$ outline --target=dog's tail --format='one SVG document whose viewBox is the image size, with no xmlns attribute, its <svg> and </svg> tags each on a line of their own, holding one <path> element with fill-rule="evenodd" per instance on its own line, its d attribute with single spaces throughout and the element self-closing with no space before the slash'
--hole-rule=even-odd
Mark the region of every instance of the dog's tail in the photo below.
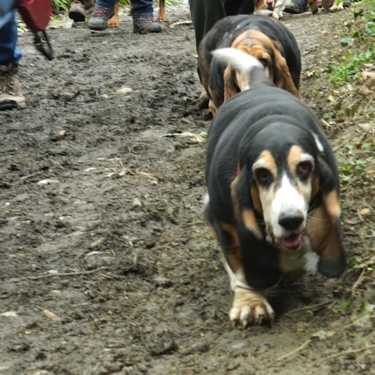
<svg viewBox="0 0 375 375">
<path fill-rule="evenodd" d="M 265 69 L 261 62 L 257 58 L 242 51 L 234 48 L 221 48 L 223 49 L 218 49 L 212 52 L 215 60 L 216 58 L 221 62 L 230 65 L 236 72 L 237 84 L 241 91 L 247 90 L 256 83 L 261 82 L 263 83 L 266 82 L 270 83 L 270 81 L 266 74 Z"/>
</svg>

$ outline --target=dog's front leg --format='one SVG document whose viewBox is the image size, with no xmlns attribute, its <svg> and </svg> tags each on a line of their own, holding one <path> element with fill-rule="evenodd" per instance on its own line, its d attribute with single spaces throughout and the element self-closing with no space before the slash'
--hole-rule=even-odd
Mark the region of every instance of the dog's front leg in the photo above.
<svg viewBox="0 0 375 375">
<path fill-rule="evenodd" d="M 236 325 L 240 325 L 243 327 L 254 324 L 260 324 L 266 321 L 271 323 L 274 319 L 274 311 L 261 291 L 252 290 L 237 286 L 234 291 L 234 297 L 232 309 L 231 309 L 229 314 L 230 320 L 234 322 Z"/>
<path fill-rule="evenodd" d="M 108 26 L 117 27 L 118 27 L 119 23 L 119 5 L 120 4 L 116 3 L 114 9 L 114 14 L 108 21 Z"/>
<path fill-rule="evenodd" d="M 283 11 L 285 7 L 285 0 L 277 0 L 274 7 L 272 15 L 273 18 L 278 19 L 282 18 L 283 16 Z"/>
</svg>

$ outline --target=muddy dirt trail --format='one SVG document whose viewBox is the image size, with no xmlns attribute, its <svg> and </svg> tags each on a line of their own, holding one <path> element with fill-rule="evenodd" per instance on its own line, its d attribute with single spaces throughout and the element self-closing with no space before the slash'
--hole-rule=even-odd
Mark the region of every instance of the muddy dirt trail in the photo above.
<svg viewBox="0 0 375 375">
<path fill-rule="evenodd" d="M 30 33 L 23 34 L 18 42 L 24 54 L 20 75 L 27 108 L 0 113 L 0 336 L 0 374 L 12 375 L 203 374 L 289 374 L 375 374 L 372 304 L 374 300 L 372 271 L 350 267 L 340 279 L 332 281 L 315 275 L 290 288 L 279 288 L 270 299 L 278 317 L 272 327 L 257 326 L 242 330 L 234 328 L 227 316 L 233 299 L 217 245 L 211 238 L 202 217 L 202 199 L 204 192 L 205 135 L 209 125 L 207 111 L 197 108 L 200 86 L 196 72 L 194 32 L 190 24 L 174 24 L 190 19 L 187 3 L 167 7 L 167 21 L 161 35 L 133 35 L 130 16 L 122 14 L 119 28 L 94 33 L 83 26 L 49 31 L 57 57 L 50 63 L 32 48 Z M 353 15 L 348 11 L 284 17 L 283 21 L 296 35 L 303 56 L 302 98 L 322 118 L 333 111 L 326 70 L 343 51 L 339 41 Z M 370 226 L 374 219 L 373 206 L 374 188 L 356 182 L 343 191 L 345 241 L 349 259 L 366 259 L 374 245 Z M 347 157 L 344 145 L 360 135 L 352 118 L 343 116 L 340 121 L 325 121 L 327 134 L 343 160 Z M 361 221 L 360 210 L 369 216 Z"/>
</svg>

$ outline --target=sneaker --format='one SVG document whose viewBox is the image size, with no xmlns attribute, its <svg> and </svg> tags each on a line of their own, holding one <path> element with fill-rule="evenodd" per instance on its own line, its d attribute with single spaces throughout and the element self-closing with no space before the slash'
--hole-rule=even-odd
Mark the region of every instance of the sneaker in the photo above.
<svg viewBox="0 0 375 375">
<path fill-rule="evenodd" d="M 11 109 L 25 106 L 25 99 L 21 92 L 18 76 L 18 66 L 11 64 L 6 65 L 0 65 L 0 110 Z"/>
<path fill-rule="evenodd" d="M 162 31 L 161 27 L 159 23 L 153 21 L 153 16 L 151 15 L 141 15 L 139 18 L 133 19 L 133 32 L 136 33 L 142 34 L 153 33 L 161 32 Z"/>
<path fill-rule="evenodd" d="M 105 30 L 108 26 L 108 21 L 114 14 L 114 6 L 109 7 L 101 6 L 97 4 L 95 4 L 94 10 L 92 15 L 90 19 L 89 20 L 88 25 L 89 29 L 96 30 Z"/>
<path fill-rule="evenodd" d="M 300 14 L 305 12 L 308 11 L 308 7 L 306 3 L 305 2 L 303 6 L 302 4 L 291 1 L 285 7 L 283 11 L 284 11 L 287 13 L 296 14 Z"/>
<path fill-rule="evenodd" d="M 74 22 L 84 22 L 86 18 L 85 10 L 84 9 L 83 4 L 78 1 L 74 1 L 71 5 L 70 9 L 69 10 L 69 18 L 74 20 Z"/>
</svg>

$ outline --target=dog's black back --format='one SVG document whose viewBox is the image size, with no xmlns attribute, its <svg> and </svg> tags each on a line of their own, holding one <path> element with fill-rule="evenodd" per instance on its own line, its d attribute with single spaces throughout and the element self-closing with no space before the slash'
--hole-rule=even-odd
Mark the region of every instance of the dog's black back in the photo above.
<svg viewBox="0 0 375 375">
<path fill-rule="evenodd" d="M 294 36 L 288 28 L 279 21 L 267 16 L 251 14 L 252 15 L 243 15 L 229 16 L 217 22 L 211 30 L 206 35 L 203 39 L 199 47 L 199 51 L 204 54 L 205 59 L 210 66 L 212 58 L 212 51 L 219 48 L 225 48 L 230 47 L 234 40 L 243 32 L 249 29 L 255 29 L 265 34 L 272 40 L 278 42 L 282 50 L 282 54 L 286 61 L 289 68 L 292 79 L 297 89 L 299 89 L 301 66 L 301 58 L 297 42 Z M 226 67 L 224 65 L 222 70 Z M 223 72 L 220 73 L 221 77 Z"/>
</svg>

